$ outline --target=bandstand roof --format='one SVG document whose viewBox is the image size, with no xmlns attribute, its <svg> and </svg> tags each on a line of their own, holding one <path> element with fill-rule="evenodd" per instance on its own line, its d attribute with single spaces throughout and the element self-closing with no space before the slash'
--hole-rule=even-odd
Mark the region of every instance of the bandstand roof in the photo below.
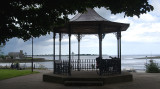
<svg viewBox="0 0 160 89">
<path fill-rule="evenodd" d="M 126 31 L 128 29 L 129 25 L 130 24 L 125 23 L 113 22 L 106 19 L 100 16 L 95 10 L 88 8 L 87 7 L 87 11 L 84 13 L 79 13 L 76 15 L 71 19 L 70 19 L 69 23 L 68 23 L 63 26 L 55 28 L 54 31 L 57 33 L 69 33 L 69 29 L 70 29 L 70 33 L 73 34 L 98 34 L 100 29 L 102 33 L 109 33 L 121 31 Z"/>
</svg>

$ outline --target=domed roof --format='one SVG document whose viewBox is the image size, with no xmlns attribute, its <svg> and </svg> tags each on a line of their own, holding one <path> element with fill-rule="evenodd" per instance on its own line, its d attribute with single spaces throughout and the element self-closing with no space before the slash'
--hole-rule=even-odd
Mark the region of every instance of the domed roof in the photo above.
<svg viewBox="0 0 160 89">
<path fill-rule="evenodd" d="M 100 30 L 103 33 L 109 33 L 122 31 L 126 31 L 128 29 L 129 25 L 129 24 L 124 23 L 114 22 L 108 20 L 100 16 L 94 9 L 88 8 L 86 9 L 87 11 L 83 13 L 79 13 L 73 17 L 70 21 L 63 26 L 54 28 L 54 31 L 57 33 L 63 33 L 80 34 L 98 34 Z"/>
<path fill-rule="evenodd" d="M 73 21 L 108 21 L 106 19 L 102 17 L 94 10 L 90 8 L 87 8 L 87 11 L 83 13 L 79 13 L 71 19 L 70 18 L 71 23 Z"/>
</svg>

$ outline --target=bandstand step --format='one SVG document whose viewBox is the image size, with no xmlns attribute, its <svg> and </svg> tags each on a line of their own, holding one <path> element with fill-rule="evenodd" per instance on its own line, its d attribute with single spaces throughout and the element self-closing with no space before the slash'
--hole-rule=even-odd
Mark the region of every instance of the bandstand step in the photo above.
<svg viewBox="0 0 160 89">
<path fill-rule="evenodd" d="M 102 86 L 103 85 L 103 81 L 66 81 L 65 80 L 64 85 L 69 86 Z"/>
</svg>

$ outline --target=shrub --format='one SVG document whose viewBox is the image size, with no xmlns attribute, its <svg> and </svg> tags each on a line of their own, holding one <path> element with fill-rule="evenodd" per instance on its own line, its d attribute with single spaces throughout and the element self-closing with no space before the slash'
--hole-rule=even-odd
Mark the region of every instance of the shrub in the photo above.
<svg viewBox="0 0 160 89">
<path fill-rule="evenodd" d="M 149 64 L 146 64 L 146 72 L 149 73 L 159 73 L 160 72 L 159 67 L 157 63 L 153 62 L 153 59 L 152 61 L 151 59 Z"/>
<path fill-rule="evenodd" d="M 0 55 L 0 58 L 5 59 L 5 56 L 4 55 Z"/>
</svg>

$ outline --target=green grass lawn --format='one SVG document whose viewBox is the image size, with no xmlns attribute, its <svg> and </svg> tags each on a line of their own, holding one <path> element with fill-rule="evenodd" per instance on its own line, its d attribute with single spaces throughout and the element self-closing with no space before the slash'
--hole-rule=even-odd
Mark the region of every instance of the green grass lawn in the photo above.
<svg viewBox="0 0 160 89">
<path fill-rule="evenodd" d="M 0 69 L 0 80 L 2 80 L 15 77 L 20 76 L 31 74 L 38 73 L 40 73 L 35 71 L 32 73 L 31 70 L 19 70 L 5 69 Z"/>
</svg>

